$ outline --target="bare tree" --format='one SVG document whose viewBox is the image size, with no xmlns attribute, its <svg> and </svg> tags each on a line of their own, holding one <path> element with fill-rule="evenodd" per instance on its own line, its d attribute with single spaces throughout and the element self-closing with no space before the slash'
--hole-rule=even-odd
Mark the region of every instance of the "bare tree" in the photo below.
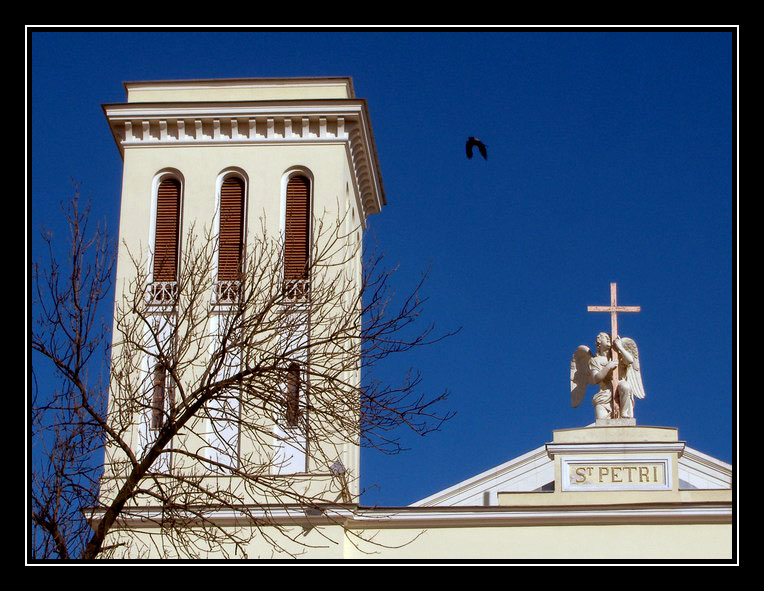
<svg viewBox="0 0 764 591">
<path fill-rule="evenodd" d="M 113 297 L 111 286 L 114 262 L 107 235 L 103 227 L 96 228 L 91 235 L 88 228 L 89 208 L 81 212 L 78 190 L 68 206 L 64 208 L 64 217 L 70 231 L 69 250 L 59 257 L 50 232 L 42 234 L 47 253 L 47 265 L 33 264 L 32 372 L 31 437 L 31 553 L 34 558 L 75 558 L 81 555 L 92 533 L 82 513 L 83 508 L 97 504 L 99 477 L 102 471 L 107 393 L 108 355 L 104 357 L 110 343 L 110 332 L 104 321 L 103 304 Z M 38 387 L 41 380 L 45 384 L 42 393 Z"/>
<path fill-rule="evenodd" d="M 293 552 L 299 536 L 272 515 L 297 508 L 314 510 L 331 520 L 327 507 L 346 507 L 358 502 L 357 476 L 342 463 L 342 451 L 362 444 L 393 453 L 399 450 L 396 432 L 402 425 L 424 435 L 450 417 L 435 410 L 446 395 L 421 395 L 419 375 L 404 376 L 400 384 L 374 381 L 371 368 L 388 357 L 438 340 L 430 326 L 417 329 L 422 303 L 418 286 L 399 303 L 391 295 L 391 275 L 378 258 L 359 269 L 357 232 L 345 232 L 345 220 L 315 220 L 308 268 L 300 281 L 282 280 L 284 244 L 261 229 L 248 235 L 241 272 L 235 281 L 215 281 L 216 238 L 210 230 L 190 227 L 183 242 L 176 283 L 152 283 L 145 252 L 129 252 L 130 281 L 118 287 L 112 333 L 96 327 L 98 305 L 109 292 L 113 266 L 101 230 L 90 240 L 75 197 L 68 220 L 71 231 L 70 270 L 64 275 L 50 250 L 47 270 L 36 264 L 32 275 L 35 294 L 32 346 L 36 361 L 46 360 L 64 385 L 55 392 L 36 388 L 33 403 L 33 444 L 38 451 L 32 477 L 34 557 L 108 557 L 148 552 L 181 557 L 247 555 L 248 544 L 257 536 L 279 553 Z M 94 355 L 111 342 L 108 385 L 91 377 Z M 142 535 L 135 534 L 135 523 L 143 524 Z"/>
</svg>

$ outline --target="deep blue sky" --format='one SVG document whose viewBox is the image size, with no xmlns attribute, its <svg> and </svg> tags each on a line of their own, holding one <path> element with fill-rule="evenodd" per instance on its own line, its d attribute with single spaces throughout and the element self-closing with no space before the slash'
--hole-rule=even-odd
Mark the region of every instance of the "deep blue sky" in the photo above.
<svg viewBox="0 0 764 591">
<path fill-rule="evenodd" d="M 458 413 L 441 431 L 422 438 L 402 434 L 409 451 L 390 457 L 366 450 L 362 456 L 363 505 L 406 505 L 550 441 L 553 430 L 592 423 L 591 393 L 577 410 L 569 406 L 569 362 L 579 343 L 593 348 L 596 333 L 610 328 L 608 315 L 587 313 L 587 305 L 608 304 L 610 281 L 618 282 L 620 304 L 642 306 L 641 314 L 620 315 L 620 333 L 637 339 L 647 398 L 636 405 L 640 425 L 675 426 L 689 446 L 731 463 L 736 449 L 737 350 L 735 105 L 736 40 L 730 31 L 317 32 L 35 32 L 28 47 L 30 171 L 27 201 L 31 237 L 43 224 L 63 233 L 57 204 L 71 195 L 71 178 L 81 182 L 83 195 L 94 199 L 94 214 L 117 233 L 122 163 L 100 105 L 125 101 L 123 81 L 244 77 L 352 76 L 357 96 L 368 100 L 388 206 L 371 220 L 366 245 L 384 252 L 389 265 L 400 264 L 397 282 L 403 294 L 427 270 L 425 319 L 445 331 L 462 327 L 458 335 L 383 367 L 395 377 L 411 365 L 422 370 L 428 390 L 451 392 L 443 408 Z M 463 141 L 474 134 L 488 145 L 489 159 L 466 160 Z"/>
</svg>

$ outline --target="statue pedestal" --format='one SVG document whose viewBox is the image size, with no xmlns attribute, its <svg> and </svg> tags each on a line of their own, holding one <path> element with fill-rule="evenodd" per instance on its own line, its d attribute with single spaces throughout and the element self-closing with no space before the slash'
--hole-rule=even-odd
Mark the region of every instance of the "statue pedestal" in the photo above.
<svg viewBox="0 0 764 591">
<path fill-rule="evenodd" d="M 552 443 L 547 444 L 547 454 L 555 461 L 555 492 L 574 504 L 584 500 L 588 502 L 641 502 L 647 499 L 670 501 L 678 494 L 678 459 L 684 451 L 685 443 L 678 440 L 678 430 L 674 428 L 652 427 L 637 427 L 632 419 L 602 419 L 589 427 L 554 431 Z"/>
<path fill-rule="evenodd" d="M 636 418 L 620 418 L 616 419 L 608 418 L 603 419 L 596 419 L 595 426 L 636 426 Z"/>
</svg>

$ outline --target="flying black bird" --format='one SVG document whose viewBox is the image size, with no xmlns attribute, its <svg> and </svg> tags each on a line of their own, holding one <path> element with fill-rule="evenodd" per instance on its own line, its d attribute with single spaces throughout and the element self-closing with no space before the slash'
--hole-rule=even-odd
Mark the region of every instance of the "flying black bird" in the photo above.
<svg viewBox="0 0 764 591">
<path fill-rule="evenodd" d="M 478 149 L 483 158 L 487 160 L 487 152 L 485 144 L 477 138 L 470 136 L 466 143 L 466 152 L 468 159 L 471 159 L 473 154 L 473 147 L 477 146 Z"/>
</svg>

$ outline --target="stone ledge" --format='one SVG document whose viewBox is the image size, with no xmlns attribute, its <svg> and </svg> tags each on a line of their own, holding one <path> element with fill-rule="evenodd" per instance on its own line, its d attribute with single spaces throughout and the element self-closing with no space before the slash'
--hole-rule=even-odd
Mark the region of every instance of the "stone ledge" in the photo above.
<svg viewBox="0 0 764 591">
<path fill-rule="evenodd" d="M 653 427 L 630 425 L 602 425 L 596 424 L 580 428 L 561 429 L 553 431 L 553 442 L 557 444 L 562 443 L 573 443 L 573 444 L 615 442 L 625 443 L 648 442 L 678 442 L 678 429 L 670 427 Z"/>
</svg>

